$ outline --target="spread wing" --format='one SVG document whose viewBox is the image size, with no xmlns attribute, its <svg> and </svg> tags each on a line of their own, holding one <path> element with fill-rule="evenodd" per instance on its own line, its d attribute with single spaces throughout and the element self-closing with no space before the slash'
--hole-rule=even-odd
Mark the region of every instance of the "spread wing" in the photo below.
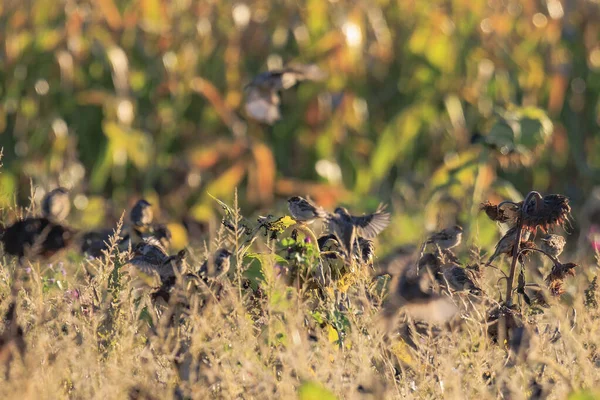
<svg viewBox="0 0 600 400">
<path fill-rule="evenodd" d="M 352 217 L 352 221 L 356 226 L 360 235 L 365 238 L 370 239 L 374 238 L 388 226 L 390 222 L 390 214 L 384 211 L 386 206 L 380 205 L 376 212 L 374 213 L 358 217 L 354 216 Z"/>
</svg>

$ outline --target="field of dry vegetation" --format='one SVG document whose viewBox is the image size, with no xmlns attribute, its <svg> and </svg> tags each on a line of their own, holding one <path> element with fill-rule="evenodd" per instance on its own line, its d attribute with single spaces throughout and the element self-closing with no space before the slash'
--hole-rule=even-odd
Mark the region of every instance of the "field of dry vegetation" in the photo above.
<svg viewBox="0 0 600 400">
<path fill-rule="evenodd" d="M 319 0 L 94 0 L 0 1 L 0 399 L 405 399 L 600 399 L 600 292 L 597 283 L 600 243 L 600 6 L 599 0 L 379 0 L 357 1 Z"/>
<path fill-rule="evenodd" d="M 422 277 L 407 284 L 456 307 L 452 315 L 434 323 L 435 309 L 443 306 L 439 301 L 428 303 L 398 283 L 417 267 L 418 248 L 401 247 L 383 259 L 375 256 L 372 268 L 367 261 L 342 261 L 327 257 L 312 244 L 310 228 L 294 225 L 289 217 L 254 226 L 250 234 L 248 222 L 233 208 L 225 206 L 224 224 L 204 246 L 190 247 L 168 296 L 161 295 L 149 276 L 129 273 L 131 250 L 119 251 L 119 242 L 113 238 L 103 257 L 84 257 L 72 250 L 51 261 L 18 261 L 5 254 L 0 271 L 0 313 L 5 317 L 0 337 L 0 398 L 129 398 L 133 399 L 186 398 L 298 398 L 302 400 L 345 398 L 494 398 L 535 399 L 552 398 L 591 399 L 600 384 L 600 338 L 597 334 L 600 324 L 596 279 L 590 284 L 595 265 L 577 265 L 577 274 L 565 281 L 558 291 L 547 290 L 542 275 L 548 274 L 554 263 L 529 253 L 523 275 L 528 284 L 514 289 L 515 306 L 500 319 L 497 312 L 504 290 L 500 271 L 487 266 L 467 242 L 451 250 L 421 250 L 421 257 L 450 258 L 458 256 L 468 265 L 479 265 L 485 272 L 477 274 L 476 286 L 457 287 L 435 278 L 422 285 Z M 198 280 L 189 279 L 211 253 L 222 247 L 235 249 L 228 272 Z M 331 277 L 325 280 L 314 279 L 317 265 L 327 265 Z M 435 274 L 436 262 L 418 262 L 421 274 Z M 521 295 L 536 284 L 544 294 L 540 297 Z M 37 213 L 35 205 L 22 212 Z M 116 235 L 128 227 L 118 224 Z M 503 263 L 494 263 L 507 271 Z"/>
</svg>

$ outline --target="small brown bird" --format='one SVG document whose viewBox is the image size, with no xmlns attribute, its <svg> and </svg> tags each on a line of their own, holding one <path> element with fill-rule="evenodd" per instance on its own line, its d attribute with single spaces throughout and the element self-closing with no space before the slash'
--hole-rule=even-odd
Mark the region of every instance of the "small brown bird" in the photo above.
<svg viewBox="0 0 600 400">
<path fill-rule="evenodd" d="M 481 204 L 480 209 L 484 211 L 491 220 L 496 222 L 508 224 L 510 226 L 514 226 L 516 223 L 520 212 L 521 204 L 505 203 L 500 206 L 491 203 L 488 201 Z"/>
<path fill-rule="evenodd" d="M 566 243 L 566 239 L 562 236 L 555 234 L 546 234 L 541 240 L 541 250 L 542 250 L 551 255 L 558 258 L 563 251 L 564 247 Z"/>
<path fill-rule="evenodd" d="M 329 214 L 327 217 L 329 229 L 339 240 L 347 254 L 353 254 L 353 251 L 357 235 L 366 239 L 373 239 L 390 224 L 390 214 L 385 211 L 385 206 L 380 205 L 374 213 L 361 216 L 356 216 L 350 215 L 346 209 L 342 207 L 338 207 L 333 214 Z"/>
<path fill-rule="evenodd" d="M 55 223 L 64 221 L 70 213 L 71 206 L 68 190 L 62 187 L 58 187 L 45 195 L 42 201 L 42 212 L 44 217 Z"/>
<path fill-rule="evenodd" d="M 205 281 L 209 279 L 209 278 L 216 279 L 224 275 L 229 271 L 231 263 L 231 258 L 232 254 L 228 249 L 221 248 L 215 253 L 214 258 L 212 265 L 209 265 L 208 259 L 204 262 L 198 271 L 198 275 Z"/>
<path fill-rule="evenodd" d="M 322 208 L 314 205 L 310 201 L 299 196 L 295 196 L 288 199 L 288 208 L 292 217 L 299 223 L 305 223 L 309 224 L 313 222 L 317 219 L 325 218 L 327 214 Z"/>
<path fill-rule="evenodd" d="M 281 114 L 279 109 L 280 99 L 278 92 L 288 89 L 294 86 L 299 82 L 307 80 L 318 81 L 325 79 L 327 75 L 317 65 L 296 65 L 277 70 L 264 72 L 256 76 L 246 87 L 247 94 L 245 104 L 245 109 L 249 116 L 260 122 L 271 125 L 281 118 Z"/>
<path fill-rule="evenodd" d="M 364 263 L 370 266 L 373 266 L 373 261 L 375 249 L 373 241 L 371 240 L 356 236 L 353 248 L 353 259 L 359 263 Z M 319 237 L 318 242 L 319 248 L 323 257 L 332 259 L 335 258 L 339 258 L 340 252 L 342 249 L 339 241 L 336 235 L 332 234 L 329 234 Z"/>
<path fill-rule="evenodd" d="M 357 261 L 366 263 L 367 265 L 372 266 L 374 257 L 375 247 L 373 241 L 359 236 L 355 244 L 354 249 L 354 256 Z"/>
<path fill-rule="evenodd" d="M 128 265 L 132 266 L 138 271 L 150 276 L 154 276 L 158 275 L 160 281 L 163 285 L 173 282 L 176 276 L 174 268 L 181 268 L 182 263 L 185 256 L 185 250 L 180 251 L 176 256 L 169 256 L 165 249 L 161 246 L 160 241 L 150 238 L 145 241 L 138 243 L 135 248 L 133 257 L 129 260 Z"/>
<path fill-rule="evenodd" d="M 130 212 L 130 221 L 135 229 L 141 230 L 145 230 L 152 224 L 153 220 L 153 213 L 152 208 L 150 203 L 144 199 L 140 199 L 133 207 Z"/>
<path fill-rule="evenodd" d="M 513 250 L 516 242 L 517 232 L 517 227 L 513 227 L 507 231 L 497 244 L 494 253 L 490 258 L 487 264 L 491 264 L 496 258 L 503 254 L 512 255 Z M 524 230 L 521 235 L 521 243 L 526 242 L 530 236 L 530 231 Z"/>
<path fill-rule="evenodd" d="M 453 264 L 447 264 L 441 267 L 441 272 L 443 277 L 443 281 L 448 284 L 448 289 L 455 292 L 468 291 L 474 294 L 480 294 L 481 290 L 476 283 L 477 279 L 477 271 L 472 268 L 464 268 L 457 264 L 451 263 Z"/>
<path fill-rule="evenodd" d="M 461 243 L 463 231 L 462 227 L 458 225 L 452 226 L 454 227 L 447 228 L 430 236 L 426 243 L 427 244 L 433 244 L 437 246 L 442 249 L 447 250 L 451 249 L 457 246 Z"/>
</svg>

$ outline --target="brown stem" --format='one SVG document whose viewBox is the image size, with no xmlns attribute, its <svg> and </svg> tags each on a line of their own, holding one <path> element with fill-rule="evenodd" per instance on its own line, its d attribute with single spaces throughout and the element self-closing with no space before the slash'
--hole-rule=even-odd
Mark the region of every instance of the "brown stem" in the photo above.
<svg viewBox="0 0 600 400">
<path fill-rule="evenodd" d="M 516 272 L 516 266 L 520 249 L 521 240 L 523 227 L 522 228 L 523 216 L 525 208 L 533 197 L 540 194 L 537 192 L 533 191 L 528 194 L 523 203 L 519 212 L 519 217 L 517 223 L 517 229 L 515 245 L 513 249 L 512 259 L 509 276 L 507 281 L 506 300 L 506 305 L 510 306 L 512 303 L 513 283 Z"/>
<path fill-rule="evenodd" d="M 519 252 L 519 256 L 523 253 L 529 251 L 536 251 L 542 253 L 548 257 L 554 264 L 560 264 L 560 262 L 557 258 L 546 252 L 540 249 L 536 248 L 524 248 L 526 249 L 521 249 Z"/>
</svg>

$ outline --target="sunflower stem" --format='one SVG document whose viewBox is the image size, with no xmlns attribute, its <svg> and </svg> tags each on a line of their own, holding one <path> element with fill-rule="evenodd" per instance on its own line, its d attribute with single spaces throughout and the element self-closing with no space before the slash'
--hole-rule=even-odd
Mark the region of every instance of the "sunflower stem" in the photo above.
<svg viewBox="0 0 600 400">
<path fill-rule="evenodd" d="M 513 287 L 514 279 L 516 272 L 516 266 L 520 250 L 521 239 L 522 235 L 523 227 L 523 217 L 525 209 L 527 205 L 534 196 L 539 195 L 539 192 L 531 191 L 527 196 L 524 201 L 519 212 L 519 217 L 517 223 L 517 227 L 516 240 L 513 249 L 512 259 L 509 276 L 507 281 L 506 300 L 506 305 L 508 306 L 512 305 Z"/>
<path fill-rule="evenodd" d="M 535 248 L 531 248 L 521 249 L 519 252 L 519 256 L 523 253 L 527 251 L 536 251 L 541 253 L 548 257 L 554 264 L 560 264 L 559 260 L 555 257 L 548 253 L 543 250 L 539 249 L 534 247 Z"/>
</svg>

